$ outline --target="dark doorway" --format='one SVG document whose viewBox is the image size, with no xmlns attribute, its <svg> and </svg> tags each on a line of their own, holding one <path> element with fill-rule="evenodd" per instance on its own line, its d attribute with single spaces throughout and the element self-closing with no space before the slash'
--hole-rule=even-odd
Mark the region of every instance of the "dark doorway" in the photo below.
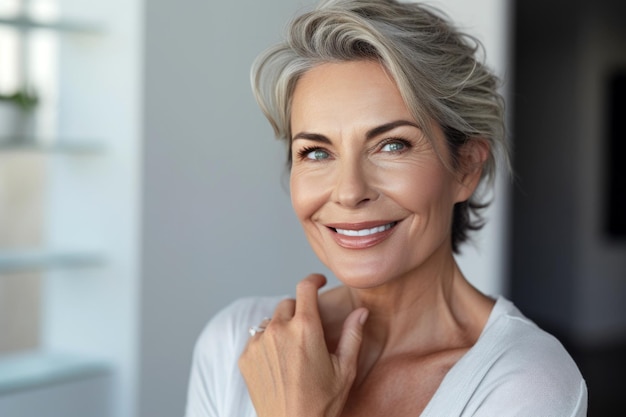
<svg viewBox="0 0 626 417">
<path fill-rule="evenodd" d="M 511 297 L 525 314 L 559 338 L 577 362 L 588 384 L 590 417 L 607 416 L 626 406 L 625 383 L 621 377 L 626 373 L 626 243 L 622 229 L 626 209 L 618 207 L 626 199 L 625 123 L 623 87 L 615 87 L 626 68 L 626 2 L 619 0 L 570 1 L 552 0 L 518 0 L 514 3 L 514 84 L 511 90 L 515 184 L 512 198 Z"/>
</svg>

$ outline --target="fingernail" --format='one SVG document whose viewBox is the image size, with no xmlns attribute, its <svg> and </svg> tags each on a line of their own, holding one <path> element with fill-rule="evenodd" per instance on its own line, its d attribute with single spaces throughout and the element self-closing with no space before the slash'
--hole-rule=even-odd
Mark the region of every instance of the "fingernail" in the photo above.
<svg viewBox="0 0 626 417">
<path fill-rule="evenodd" d="M 369 311 L 368 310 L 364 310 L 359 319 L 360 324 L 363 325 L 366 321 L 369 315 Z"/>
</svg>

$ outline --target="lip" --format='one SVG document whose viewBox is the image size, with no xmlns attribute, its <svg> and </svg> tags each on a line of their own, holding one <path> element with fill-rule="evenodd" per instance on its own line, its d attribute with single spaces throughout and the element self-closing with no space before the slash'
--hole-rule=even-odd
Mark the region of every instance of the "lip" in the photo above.
<svg viewBox="0 0 626 417">
<path fill-rule="evenodd" d="M 386 220 L 382 221 L 372 221 L 356 223 L 337 223 L 325 224 L 336 243 L 340 246 L 347 249 L 366 249 L 377 245 L 387 239 L 395 230 L 399 222 L 398 220 Z M 386 225 L 393 224 L 390 228 L 383 231 L 364 236 L 349 236 L 338 233 L 335 229 L 356 230 L 370 229 Z"/>
</svg>

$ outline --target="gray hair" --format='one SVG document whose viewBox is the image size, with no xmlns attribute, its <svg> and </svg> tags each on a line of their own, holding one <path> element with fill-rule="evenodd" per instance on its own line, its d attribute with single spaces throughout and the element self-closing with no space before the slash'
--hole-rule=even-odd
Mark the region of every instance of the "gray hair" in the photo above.
<svg viewBox="0 0 626 417">
<path fill-rule="evenodd" d="M 410 112 L 432 142 L 432 121 L 437 122 L 445 134 L 452 166 L 442 157 L 443 163 L 450 169 L 458 169 L 460 148 L 471 140 L 485 140 L 489 145 L 489 156 L 483 167 L 481 182 L 491 184 L 494 179 L 497 155 L 500 151 L 508 162 L 504 132 L 504 106 L 502 97 L 498 92 L 499 79 L 477 58 L 483 47 L 477 39 L 456 29 L 445 14 L 433 7 L 417 3 L 402 3 L 395 0 L 323 0 L 316 9 L 296 17 L 289 26 L 286 40 L 262 53 L 253 64 L 251 75 L 253 91 L 261 109 L 273 127 L 276 137 L 291 142 L 291 102 L 297 81 L 305 72 L 322 63 L 362 60 L 374 60 L 380 62 L 396 83 Z M 489 204 L 481 201 L 481 196 L 476 192 L 467 202 L 457 203 L 454 209 L 452 231 L 452 248 L 457 253 L 459 244 L 467 240 L 469 231 L 479 229 L 485 224 L 479 212 Z M 287 160 L 291 164 L 291 152 Z"/>
</svg>

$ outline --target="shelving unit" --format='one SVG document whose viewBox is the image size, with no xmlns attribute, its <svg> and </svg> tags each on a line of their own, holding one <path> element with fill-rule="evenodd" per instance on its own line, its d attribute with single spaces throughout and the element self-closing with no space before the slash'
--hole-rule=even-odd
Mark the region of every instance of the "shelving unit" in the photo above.
<svg viewBox="0 0 626 417">
<path fill-rule="evenodd" d="M 7 273 L 29 271 L 35 271 L 55 269 L 82 268 L 98 267 L 104 264 L 104 260 L 101 255 L 96 252 L 92 252 L 76 251 L 72 252 L 68 251 L 47 251 L 43 250 L 37 251 L 22 251 L 0 252 L 0 273 Z"/>
<path fill-rule="evenodd" d="M 81 251 L 63 252 L 38 249 L 27 251 L 0 251 L 0 273 L 40 270 L 63 268 L 90 267 L 98 266 L 103 264 L 103 257 L 95 253 L 85 253 Z M 102 141 L 66 139 L 58 138 L 52 141 L 48 140 L 41 140 L 35 137 L 25 137 L 14 136 L 10 137 L 0 137 L 0 153 L 12 152 L 65 155 L 101 155 L 106 151 Z M 0 17 L 0 26 L 9 26 L 24 31 L 43 29 L 61 33 L 71 33 L 85 35 L 101 35 L 105 33 L 101 25 L 66 20 L 46 21 L 32 19 L 26 16 L 19 16 L 10 18 Z"/>
<path fill-rule="evenodd" d="M 43 386 L 105 374 L 111 371 L 110 365 L 105 361 L 100 361 L 73 354 L 61 353 L 44 353 L 36 351 L 10 355 L 0 359 L 0 396 L 16 392 Z"/>
<path fill-rule="evenodd" d="M 140 334 L 140 278 L 142 90 L 143 4 L 133 0 L 41 0 L 12 0 L 22 3 L 21 11 L 38 13 L 38 19 L 0 17 L 0 28 L 20 56 L 15 68 L 8 67 L 5 59 L 0 59 L 0 72 L 4 67 L 16 75 L 4 88 L 3 95 L 10 97 L 22 84 L 20 72 L 28 75 L 40 98 L 33 117 L 6 106 L 6 100 L 1 102 L 0 139 L 0 171 L 25 178 L 6 190 L 22 202 L 3 212 L 6 225 L 32 232 L 13 245 L 5 239 L 0 254 L 0 285 L 39 291 L 41 301 L 30 312 L 40 320 L 36 351 L 25 352 L 23 356 L 0 356 L 0 373 L 11 372 L 11 378 L 0 381 L 0 415 L 39 416 L 131 417 L 135 416 L 139 362 L 137 351 Z M 10 301 L 19 308 L 25 309 L 14 296 Z M 31 223 L 26 209 L 35 208 Z M 43 20 L 46 13 L 59 18 Z M 26 183 L 33 184 L 28 196 Z"/>
<path fill-rule="evenodd" d="M 110 373 L 113 368 L 112 364 L 95 356 L 51 350 L 49 346 L 43 346 L 39 350 L 0 356 L 0 415 L 5 396 L 15 392 L 83 379 Z M 46 276 L 64 270 L 84 270 L 106 266 L 105 256 L 97 251 L 77 250 L 58 250 L 44 247 L 18 250 L 4 249 L 0 251 L 0 274 L 9 274 L 27 272 L 42 273 L 42 285 L 47 286 L 46 281 L 54 278 Z M 60 137 L 52 140 L 28 136 L 0 137 L 0 154 L 29 153 L 37 155 L 64 156 L 73 157 L 72 161 L 79 159 L 81 163 L 86 161 L 82 158 L 106 156 L 106 148 L 104 141 L 85 138 L 80 140 Z M 62 36 L 69 34 L 73 36 L 100 36 L 104 34 L 103 27 L 96 24 L 65 20 L 41 21 L 22 16 L 11 18 L 0 18 L 0 26 L 12 27 L 23 33 L 33 30 L 54 32 Z M 53 168 L 51 175 L 54 176 L 58 168 Z M 61 164 L 67 164 L 65 160 L 61 160 Z M 88 273 L 86 278 L 91 278 Z"/>
<path fill-rule="evenodd" d="M 103 261 L 101 256 L 92 253 L 70 252 L 60 252 L 35 249 L 34 250 L 14 252 L 0 251 L 0 273 L 11 271 L 68 267 L 101 265 Z M 61 138 L 42 140 L 36 137 L 10 136 L 12 137 L 0 137 L 0 153 L 29 153 L 59 155 L 88 156 L 102 155 L 106 152 L 102 141 L 97 141 L 90 139 L 81 140 Z M 9 26 L 23 31 L 38 30 L 48 30 L 61 34 L 68 33 L 80 35 L 104 35 L 103 25 L 72 20 L 37 20 L 24 15 L 13 17 L 0 17 L 0 26 Z"/>
<path fill-rule="evenodd" d="M 71 21 L 65 21 L 61 20 L 57 21 L 44 21 L 36 20 L 26 17 L 2 18 L 0 16 L 0 25 L 10 26 L 25 30 L 36 29 L 43 29 L 61 32 L 72 32 L 82 34 L 100 34 L 104 33 L 103 27 L 93 24 Z"/>
<path fill-rule="evenodd" d="M 56 139 L 51 143 L 47 143 L 36 138 L 4 138 L 0 137 L 0 152 L 22 152 L 45 153 L 57 154 L 80 155 L 99 155 L 105 152 L 106 148 L 101 141 L 85 140 L 72 140 Z"/>
</svg>

